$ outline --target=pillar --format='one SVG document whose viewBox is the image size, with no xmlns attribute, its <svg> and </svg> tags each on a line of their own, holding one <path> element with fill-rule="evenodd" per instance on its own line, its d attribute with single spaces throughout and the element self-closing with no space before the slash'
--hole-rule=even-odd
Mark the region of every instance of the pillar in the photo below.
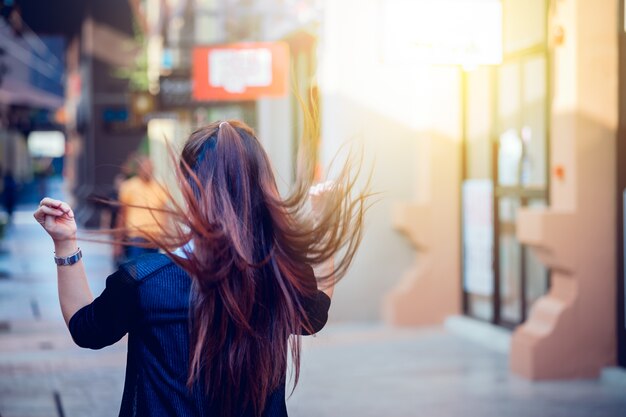
<svg viewBox="0 0 626 417">
<path fill-rule="evenodd" d="M 461 301 L 460 260 L 460 141 L 439 135 L 428 135 L 419 139 L 422 142 L 416 164 L 421 167 L 419 177 L 417 194 L 423 196 L 413 203 L 398 203 L 393 210 L 393 220 L 394 228 L 406 236 L 417 252 L 414 264 L 406 271 L 399 283 L 386 296 L 383 303 L 383 316 L 388 323 L 408 326 L 441 324 L 450 315 L 459 314 Z"/>
<path fill-rule="evenodd" d="M 510 361 L 511 369 L 515 373 L 530 379 L 551 379 L 596 377 L 603 367 L 614 363 L 616 354 L 615 320 L 616 316 L 615 238 L 616 176 L 614 158 L 618 113 L 618 89 L 617 0 L 560 0 L 555 2 L 550 22 L 550 32 L 562 34 L 555 38 L 552 78 L 553 82 L 553 96 L 551 118 L 551 172 L 550 207 L 542 210 L 524 209 L 519 213 L 517 227 L 519 240 L 530 247 L 551 271 L 551 287 L 549 293 L 533 305 L 528 320 L 513 333 Z"/>
</svg>

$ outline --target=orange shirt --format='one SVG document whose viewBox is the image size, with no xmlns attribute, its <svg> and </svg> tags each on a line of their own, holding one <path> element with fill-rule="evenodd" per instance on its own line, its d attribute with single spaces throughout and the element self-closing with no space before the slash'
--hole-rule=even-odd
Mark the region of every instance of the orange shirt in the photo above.
<svg viewBox="0 0 626 417">
<path fill-rule="evenodd" d="M 164 209 L 167 201 L 167 196 L 161 185 L 153 180 L 148 182 L 144 181 L 138 177 L 133 177 L 123 182 L 120 187 L 119 196 L 119 201 L 125 205 L 131 205 L 144 207 L 146 208 L 130 207 L 128 206 L 124 207 L 125 217 L 125 222 L 124 226 L 129 230 L 129 237 L 143 237 L 143 231 L 147 231 L 151 233 L 156 233 L 165 228 L 167 219 L 164 213 L 148 209 Z"/>
</svg>

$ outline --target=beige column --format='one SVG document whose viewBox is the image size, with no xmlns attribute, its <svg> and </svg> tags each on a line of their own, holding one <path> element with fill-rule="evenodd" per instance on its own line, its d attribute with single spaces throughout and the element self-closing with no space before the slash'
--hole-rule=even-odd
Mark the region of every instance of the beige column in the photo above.
<svg viewBox="0 0 626 417">
<path fill-rule="evenodd" d="M 393 213 L 394 228 L 404 234 L 417 251 L 415 262 L 411 268 L 407 270 L 399 283 L 384 298 L 382 313 L 384 318 L 388 323 L 407 326 L 441 324 L 447 316 L 460 313 L 461 295 L 460 266 L 460 141 L 440 135 L 425 135 L 421 140 L 420 152 L 416 162 L 420 171 L 417 194 L 421 196 L 416 203 L 397 203 Z"/>
<path fill-rule="evenodd" d="M 615 147 L 617 120 L 618 58 L 617 33 L 617 0 L 559 0 L 554 2 L 550 33 L 563 33 L 562 41 L 555 44 L 552 75 L 553 91 L 551 142 L 551 180 L 550 207 L 543 210 L 524 209 L 519 213 L 517 228 L 520 241 L 530 246 L 551 270 L 551 288 L 548 294 L 536 302 L 527 321 L 513 335 L 510 361 L 513 372 L 530 379 L 545 379 L 591 377 L 597 376 L 601 368 L 614 363 L 616 354 L 615 323 L 616 312 L 615 239 L 616 174 L 615 169 Z"/>
</svg>

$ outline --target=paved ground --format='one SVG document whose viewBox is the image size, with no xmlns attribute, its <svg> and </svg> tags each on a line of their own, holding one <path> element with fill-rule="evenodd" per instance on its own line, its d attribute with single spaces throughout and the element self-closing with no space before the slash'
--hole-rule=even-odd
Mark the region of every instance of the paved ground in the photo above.
<svg viewBox="0 0 626 417">
<path fill-rule="evenodd" d="M 307 417 L 333 416 L 448 417 L 464 416 L 475 417 L 626 417 L 626 383 L 619 379 L 545 383 L 531 383 L 511 376 L 507 370 L 507 358 L 437 328 L 418 330 L 399 330 L 376 325 L 336 324 L 330 326 L 317 337 L 306 340 L 301 382 L 288 404 L 292 416 Z M 99 351 L 82 350 L 74 346 L 65 329 L 58 306 L 51 244 L 27 212 L 20 212 L 3 245 L 5 252 L 0 258 L 0 304 L 0 417 L 67 417 L 116 416 L 122 392 L 126 345 L 122 343 Z M 111 268 L 108 247 L 86 243 L 82 245 L 94 292 L 99 293 Z"/>
<path fill-rule="evenodd" d="M 302 385 L 289 403 L 292 415 L 303 417 L 325 416 L 466 417 L 626 417 L 626 380 L 621 376 L 590 381 L 532 383 L 510 375 L 507 368 L 507 356 L 493 352 L 439 329 L 411 331 L 368 326 L 343 326 L 335 325 L 307 347 Z"/>
</svg>

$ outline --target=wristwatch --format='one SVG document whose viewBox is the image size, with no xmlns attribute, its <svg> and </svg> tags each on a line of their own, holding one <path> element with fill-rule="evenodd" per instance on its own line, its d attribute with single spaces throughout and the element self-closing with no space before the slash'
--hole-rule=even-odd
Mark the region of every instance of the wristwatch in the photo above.
<svg viewBox="0 0 626 417">
<path fill-rule="evenodd" d="M 80 248 L 78 248 L 76 252 L 66 257 L 60 257 L 54 256 L 54 260 L 57 266 L 67 266 L 72 265 L 78 262 L 82 257 L 82 252 Z"/>
</svg>

